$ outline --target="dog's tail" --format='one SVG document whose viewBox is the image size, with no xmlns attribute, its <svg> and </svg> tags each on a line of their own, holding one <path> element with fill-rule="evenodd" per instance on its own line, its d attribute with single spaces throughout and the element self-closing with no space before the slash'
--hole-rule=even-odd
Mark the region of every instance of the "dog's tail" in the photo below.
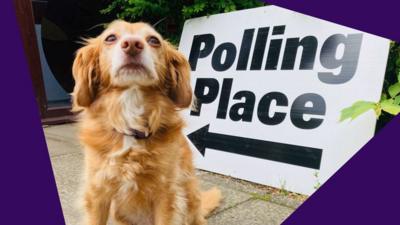
<svg viewBox="0 0 400 225">
<path fill-rule="evenodd" d="M 201 193 L 201 207 L 203 216 L 205 217 L 208 215 L 215 209 L 219 206 L 222 196 L 221 192 L 218 188 L 214 187 L 209 190 Z"/>
</svg>

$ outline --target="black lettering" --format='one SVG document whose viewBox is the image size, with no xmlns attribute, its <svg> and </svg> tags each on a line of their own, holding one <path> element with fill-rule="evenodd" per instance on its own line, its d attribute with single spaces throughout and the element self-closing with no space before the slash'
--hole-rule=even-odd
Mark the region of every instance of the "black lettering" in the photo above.
<svg viewBox="0 0 400 225">
<path fill-rule="evenodd" d="M 264 28 L 259 28 L 257 35 L 256 42 L 254 48 L 254 50 L 251 65 L 250 70 L 260 70 L 261 68 L 264 56 L 265 48 L 268 36 L 269 31 L 269 27 L 262 27 Z"/>
<path fill-rule="evenodd" d="M 299 47 L 302 46 L 302 55 L 300 65 L 300 70 L 306 70 L 313 69 L 318 45 L 318 40 L 313 36 L 307 36 L 300 40 L 300 38 L 288 38 L 286 44 L 281 69 L 284 70 L 293 70 L 294 68 L 298 50 Z"/>
<path fill-rule="evenodd" d="M 325 115 L 326 111 L 326 105 L 324 99 L 320 95 L 312 93 L 307 93 L 302 95 L 301 95 L 295 99 L 291 108 L 291 115 L 290 113 L 292 123 L 297 127 L 303 129 L 312 129 L 316 128 L 321 125 L 324 119 L 314 118 L 310 118 L 308 121 L 304 120 L 304 114 L 311 115 L 321 115 L 319 116 Z M 306 106 L 307 102 L 312 102 L 312 106 Z"/>
<path fill-rule="evenodd" d="M 341 67 L 341 70 L 339 74 L 335 74 L 331 72 L 319 72 L 318 76 L 321 81 L 328 84 L 341 84 L 345 83 L 351 79 L 354 75 L 356 71 L 358 64 L 359 55 L 362 41 L 362 34 L 350 34 L 346 37 L 345 35 L 341 34 L 336 34 L 331 36 L 326 40 L 321 49 L 320 59 L 321 65 L 328 69 L 336 69 Z M 344 51 L 343 55 L 340 60 L 336 58 L 336 53 L 339 45 L 344 45 Z"/>
<path fill-rule="evenodd" d="M 237 66 L 236 70 L 246 70 L 247 68 L 248 61 L 252 43 L 254 33 L 255 29 L 248 29 L 246 30 L 245 30 L 243 35 L 242 42 L 239 55 Z"/>
<path fill-rule="evenodd" d="M 280 112 L 275 112 L 273 116 L 271 118 L 269 115 L 270 108 L 272 101 L 275 101 L 277 106 L 288 106 L 288 100 L 286 96 L 282 93 L 278 92 L 270 92 L 262 97 L 259 103 L 257 112 L 259 120 L 263 123 L 267 125 L 275 125 L 280 123 L 285 119 L 286 115 L 286 113 Z"/>
<path fill-rule="evenodd" d="M 222 86 L 220 99 L 218 108 L 217 117 L 217 118 L 224 119 L 226 118 L 227 110 L 232 87 L 233 79 L 224 79 L 223 82 Z"/>
<path fill-rule="evenodd" d="M 191 68 L 192 72 L 196 70 L 197 62 L 199 58 L 204 58 L 209 55 L 212 51 L 214 47 L 215 42 L 215 38 L 214 35 L 210 34 L 205 34 L 201 35 L 194 35 L 191 50 L 189 56 L 189 61 Z M 204 43 L 204 45 L 203 49 L 199 49 L 201 48 L 202 43 Z"/>
<path fill-rule="evenodd" d="M 271 41 L 268 53 L 267 60 L 265 68 L 267 70 L 276 70 L 277 68 L 279 58 L 282 44 L 282 40 L 280 39 L 276 39 L 278 40 L 271 40 Z"/>
<path fill-rule="evenodd" d="M 216 48 L 213 54 L 212 59 L 212 66 L 214 70 L 219 71 L 224 71 L 230 68 L 232 65 L 236 57 L 236 48 L 234 44 L 229 42 L 220 45 Z M 221 62 L 222 54 L 225 50 L 226 53 L 225 62 Z"/>
<path fill-rule="evenodd" d="M 283 35 L 285 31 L 285 27 L 286 27 L 285 25 L 281 25 L 279 26 L 274 26 L 273 30 L 272 35 Z"/>
<path fill-rule="evenodd" d="M 248 122 L 251 122 L 252 120 L 253 113 L 255 104 L 255 94 L 249 91 L 239 91 L 234 95 L 233 99 L 238 100 L 239 100 L 243 98 L 246 100 L 243 102 L 237 103 L 232 106 L 229 113 L 230 118 L 234 121 L 238 121 L 240 120 Z M 243 110 L 241 114 L 240 112 L 241 108 Z"/>
<path fill-rule="evenodd" d="M 213 78 L 197 78 L 194 93 L 196 97 L 195 105 L 194 110 L 192 109 L 190 113 L 190 115 L 195 116 L 199 116 L 201 111 L 202 103 L 207 104 L 212 102 L 217 98 L 219 90 L 219 85 L 218 80 L 217 80 Z M 208 92 L 206 94 L 206 88 L 208 88 Z"/>
</svg>

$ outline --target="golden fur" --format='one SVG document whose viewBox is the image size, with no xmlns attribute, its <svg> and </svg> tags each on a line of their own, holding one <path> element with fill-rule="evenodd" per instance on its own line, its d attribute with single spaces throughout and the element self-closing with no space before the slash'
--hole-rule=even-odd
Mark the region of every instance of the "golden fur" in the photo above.
<svg viewBox="0 0 400 225">
<path fill-rule="evenodd" d="M 73 73 L 76 84 L 73 93 L 73 110 L 79 112 L 80 140 L 85 149 L 85 178 L 84 191 L 85 225 L 106 225 L 109 215 L 113 218 L 114 225 L 206 225 L 205 216 L 218 206 L 221 196 L 220 191 L 215 188 L 203 193 L 199 191 L 190 149 L 182 131 L 184 123 L 179 114 L 179 109 L 189 107 L 192 99 L 192 92 L 189 81 L 190 71 L 186 58 L 174 48 L 147 24 L 116 21 L 111 24 L 99 37 L 87 40 L 87 44 L 78 50 L 73 67 Z M 150 134 L 150 138 L 138 139 L 130 135 L 132 128 Z M 119 49 L 127 45 L 140 53 L 132 53 L 131 48 L 125 56 Z M 111 68 L 116 67 L 113 63 L 120 65 L 113 73 Z M 153 39 L 149 41 L 151 37 L 158 39 L 160 44 Z M 106 38 L 109 34 L 115 35 L 110 38 Z M 124 63 L 128 60 L 134 64 Z M 151 74 L 153 69 L 157 74 Z"/>
</svg>

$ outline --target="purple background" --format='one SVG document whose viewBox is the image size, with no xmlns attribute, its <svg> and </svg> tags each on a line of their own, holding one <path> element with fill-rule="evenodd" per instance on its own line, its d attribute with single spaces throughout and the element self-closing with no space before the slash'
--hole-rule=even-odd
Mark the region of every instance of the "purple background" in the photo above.
<svg viewBox="0 0 400 225">
<path fill-rule="evenodd" d="M 367 32 L 391 39 L 400 41 L 400 31 L 399 20 L 400 12 L 400 2 L 397 0 L 363 1 L 349 0 L 335 0 L 333 1 L 325 0 L 266 0 L 266 2 L 309 15 L 330 21 Z"/>
<path fill-rule="evenodd" d="M 0 224 L 12 225 L 19 224 L 62 225 L 64 222 L 49 158 L 39 117 L 38 109 L 35 102 L 26 59 L 23 53 L 22 45 L 11 0 L 2 0 L 0 3 L 2 31 L 1 38 L 1 46 L 2 52 L 0 60 L 2 83 L 0 94 L 3 100 L 1 113 L 3 134 L 1 147 L 2 153 L 0 160 L 1 181 L 0 188 L 2 210 L 0 220 Z M 388 125 L 355 156 L 288 219 L 284 224 L 394 224 L 397 219 L 399 199 L 399 192 L 400 150 L 397 137 L 400 133 L 400 118 L 398 117 Z M 285 0 L 287 1 L 267 1 L 278 5 L 324 19 L 396 40 L 400 40 L 400 28 L 398 19 L 400 8 L 396 1 L 382 0 L 374 4 L 364 1 L 360 3 L 340 0 L 332 1 L 315 0 L 311 1 Z"/>
<path fill-rule="evenodd" d="M 39 111 L 34 98 L 34 94 L 26 59 L 23 52 L 22 41 L 20 37 L 12 1 L 8 0 L 0 0 L 1 29 L 0 42 L 1 48 L 0 61 L 1 85 L 0 89 L 1 103 L 1 126 L 2 130 L 0 164 L 0 199 L 1 209 L 0 224 L 7 225 L 63 225 L 64 221 L 53 175 L 51 168 L 49 155 L 47 150 L 39 115 Z"/>
</svg>

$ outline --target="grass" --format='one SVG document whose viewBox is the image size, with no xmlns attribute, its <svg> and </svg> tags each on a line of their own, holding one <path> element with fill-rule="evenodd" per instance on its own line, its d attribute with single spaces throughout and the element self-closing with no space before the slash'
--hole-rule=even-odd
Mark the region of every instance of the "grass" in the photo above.
<svg viewBox="0 0 400 225">
<path fill-rule="evenodd" d="M 251 199 L 255 200 L 270 201 L 271 199 L 271 195 L 269 194 L 263 194 L 255 193 L 251 193 L 249 194 L 253 197 Z"/>
</svg>

